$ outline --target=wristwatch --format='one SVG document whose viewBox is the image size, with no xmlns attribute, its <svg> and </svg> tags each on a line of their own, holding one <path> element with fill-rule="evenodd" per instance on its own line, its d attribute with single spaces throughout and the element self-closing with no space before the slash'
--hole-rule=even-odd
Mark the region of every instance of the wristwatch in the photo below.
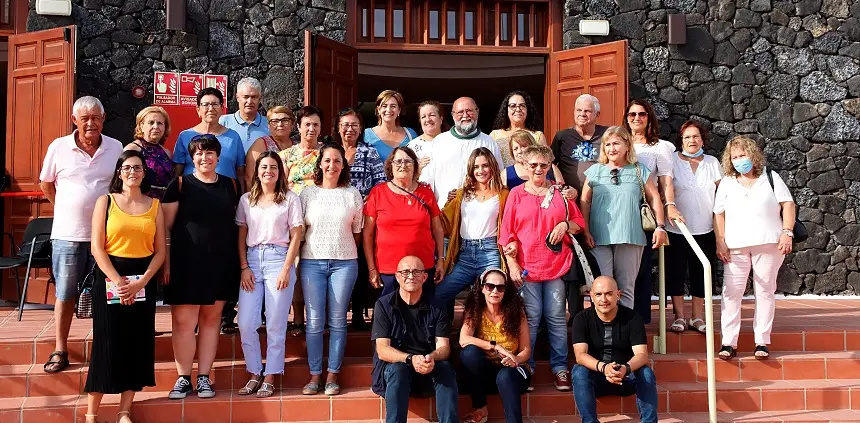
<svg viewBox="0 0 860 423">
<path fill-rule="evenodd" d="M 795 237 L 794 236 L 794 234 L 792 230 L 787 229 L 783 229 L 782 232 L 782 234 L 786 235 L 791 238 Z"/>
<path fill-rule="evenodd" d="M 626 371 L 626 375 L 628 376 L 632 374 L 632 370 L 630 365 L 627 363 L 625 363 Z"/>
<path fill-rule="evenodd" d="M 493 340 L 489 341 L 491 346 L 491 350 L 495 350 L 497 345 L 497 341 Z"/>
<path fill-rule="evenodd" d="M 408 354 L 405 360 L 405 362 L 410 368 L 414 368 L 413 359 L 414 354 Z"/>
</svg>

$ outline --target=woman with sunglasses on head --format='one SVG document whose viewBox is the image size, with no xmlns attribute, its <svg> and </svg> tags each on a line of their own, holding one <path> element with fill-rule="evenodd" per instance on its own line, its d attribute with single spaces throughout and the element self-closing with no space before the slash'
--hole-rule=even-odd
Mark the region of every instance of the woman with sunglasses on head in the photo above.
<svg viewBox="0 0 860 423">
<path fill-rule="evenodd" d="M 372 188 L 377 185 L 386 181 L 384 165 L 376 149 L 363 142 L 363 121 L 360 114 L 352 108 L 347 108 L 340 111 L 334 122 L 334 142 L 344 147 L 350 178 L 349 183 L 359 191 L 362 199 L 366 199 Z M 352 319 L 350 325 L 353 330 L 366 330 L 370 327 L 363 317 L 365 309 L 372 308 L 376 299 L 369 281 L 368 268 L 367 263 L 361 243 L 361 236 L 357 238 L 358 259 L 358 274 L 352 292 L 351 301 Z"/>
<path fill-rule="evenodd" d="M 464 320 L 460 333 L 459 341 L 462 348 L 460 356 L 466 382 L 470 389 L 473 411 L 465 416 L 464 423 L 485 423 L 489 417 L 486 396 L 494 385 L 501 398 L 507 423 L 522 422 L 521 396 L 526 393 L 531 381 L 532 369 L 527 363 L 531 354 L 531 345 L 528 325 L 523 305 L 514 285 L 509 280 L 503 270 L 497 268 L 484 271 L 465 302 Z"/>
<path fill-rule="evenodd" d="M 414 152 L 407 147 L 396 147 L 385 163 L 385 172 L 390 182 L 378 185 L 371 190 L 364 207 L 363 247 L 367 258 L 371 285 L 377 288 L 383 288 L 383 296 L 396 290 L 398 286 L 395 275 L 399 261 L 405 256 L 415 256 L 421 259 L 427 272 L 427 276 L 422 293 L 427 298 L 434 298 L 435 284 L 441 282 L 444 270 L 444 232 L 441 220 L 441 214 L 432 191 L 428 185 L 419 182 L 418 159 Z"/>
<path fill-rule="evenodd" d="M 642 255 L 648 243 L 641 224 L 640 205 L 644 193 L 655 214 L 658 226 L 651 237 L 654 248 L 664 244 L 667 238 L 662 204 L 652 172 L 637 160 L 632 137 L 627 130 L 619 126 L 614 126 L 607 129 L 601 139 L 598 162 L 585 171 L 586 178 L 580 200 L 582 213 L 588 224 L 584 232 L 584 239 L 599 265 L 601 275 L 615 278 L 621 293 L 620 305 L 633 309 L 635 286 Z"/>
<path fill-rule="evenodd" d="M 442 222 L 445 233 L 449 240 L 445 261 L 445 276 L 435 292 L 436 305 L 449 312 L 449 319 L 453 319 L 454 300 L 457 294 L 465 288 L 473 285 L 475 280 L 487 269 L 496 268 L 507 269 L 502 259 L 498 244 L 498 233 L 509 192 L 505 187 L 500 176 L 499 167 L 492 152 L 484 147 L 479 147 L 470 154 L 467 164 L 467 174 L 462 188 L 458 189 L 453 199 L 446 204 L 442 212 Z"/>
<path fill-rule="evenodd" d="M 555 388 L 560 391 L 571 391 L 571 382 L 567 364 L 568 347 L 565 302 L 565 282 L 561 279 L 571 268 L 575 259 L 570 235 L 580 232 L 585 225 L 583 217 L 574 201 L 566 199 L 557 187 L 546 179 L 554 157 L 548 146 L 529 146 L 523 154 L 529 168 L 529 181 L 511 190 L 506 202 L 502 224 L 499 230 L 499 244 L 503 249 L 510 276 L 516 286 L 520 287 L 526 310 L 532 352 L 541 320 L 545 320 L 550 344 L 550 366 L 555 378 Z M 527 364 L 534 371 L 534 357 Z"/>
<path fill-rule="evenodd" d="M 683 220 L 675 204 L 675 198 L 673 182 L 673 166 L 675 147 L 672 143 L 659 138 L 660 131 L 659 122 L 652 106 L 647 101 L 635 99 L 629 103 L 624 124 L 625 129 L 631 134 L 636 157 L 639 162 L 647 168 L 650 174 L 654 174 L 657 188 L 665 203 L 665 209 L 667 221 L 678 219 Z M 661 245 L 651 245 L 650 238 L 646 237 L 646 247 L 643 252 L 635 286 L 636 292 L 632 293 L 635 303 L 633 307 L 640 315 L 647 325 L 651 320 L 651 301 L 653 281 L 652 268 L 652 246 L 656 251 Z"/>
<path fill-rule="evenodd" d="M 99 407 L 104 394 L 121 394 L 116 422 L 131 423 L 130 412 L 135 393 L 147 386 L 155 386 L 155 314 L 157 283 L 155 276 L 164 261 L 166 245 L 164 219 L 159 200 L 148 197 L 149 183 L 145 178 L 147 167 L 142 154 L 138 151 L 125 151 L 119 157 L 108 195 L 97 199 L 93 216 L 92 253 L 96 263 L 93 291 L 93 343 L 85 389 L 88 394 L 85 423 L 95 423 Z M 111 280 L 110 293 L 106 281 Z"/>
<path fill-rule="evenodd" d="M 297 256 L 302 238 L 302 209 L 299 197 L 287 189 L 283 163 L 277 153 L 268 151 L 260 154 L 254 166 L 255 174 L 250 191 L 240 198 L 235 220 L 239 232 L 238 255 L 241 267 L 241 287 L 238 300 L 239 308 L 238 323 L 247 372 L 251 375 L 245 386 L 238 391 L 239 396 L 255 394 L 260 398 L 273 396 L 275 375 L 283 374 L 287 323 L 294 290 L 298 283 L 293 264 Z M 262 325 L 261 314 L 265 305 L 267 347 L 265 368 L 260 352 L 260 339 L 257 330 Z"/>
<path fill-rule="evenodd" d="M 300 263 L 303 291 L 307 293 L 307 346 L 311 380 L 304 386 L 302 394 L 313 395 L 324 389 L 325 395 L 336 395 L 340 393 L 338 378 L 346 345 L 347 309 L 358 272 L 358 257 L 357 246 L 363 222 L 361 196 L 358 190 L 350 185 L 350 175 L 344 149 L 339 144 L 327 144 L 322 147 L 314 172 L 315 185 L 302 191 L 301 200 L 306 228 Z M 327 323 L 329 327 L 328 364 L 326 382 L 322 385 L 323 345 L 323 331 Z"/>
<path fill-rule="evenodd" d="M 277 106 L 267 111 L 268 128 L 270 135 L 261 137 L 254 141 L 246 154 L 245 165 L 246 174 L 244 175 L 247 187 L 250 187 L 256 175 L 255 170 L 256 163 L 261 154 L 267 151 L 276 153 L 288 149 L 294 145 L 291 138 L 290 138 L 295 120 L 295 116 L 291 110 L 284 106 Z"/>
<path fill-rule="evenodd" d="M 216 173 L 222 146 L 214 135 L 205 134 L 196 138 L 187 145 L 194 167 L 193 174 L 178 177 L 168 187 L 163 200 L 166 227 L 171 239 L 163 272 L 164 286 L 164 302 L 171 305 L 173 349 L 179 377 L 169 395 L 169 399 L 183 399 L 192 391 L 191 376 L 195 352 L 198 358 L 197 395 L 201 398 L 211 398 L 216 395 L 209 376 L 215 358 L 219 337 L 219 323 L 225 302 L 238 300 L 241 267 L 238 258 L 238 229 L 235 223 L 236 209 L 241 194 L 239 185 L 234 179 Z"/>
</svg>

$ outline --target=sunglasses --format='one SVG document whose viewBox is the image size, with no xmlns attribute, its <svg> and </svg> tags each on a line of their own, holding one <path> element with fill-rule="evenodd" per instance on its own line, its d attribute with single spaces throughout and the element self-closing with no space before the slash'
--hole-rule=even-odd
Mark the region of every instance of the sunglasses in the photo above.
<svg viewBox="0 0 860 423">
<path fill-rule="evenodd" d="M 500 293 L 504 293 L 506 288 L 507 287 L 503 284 L 498 284 L 486 283 L 486 281 L 483 285 L 483 289 L 488 292 L 496 291 Z"/>
<path fill-rule="evenodd" d="M 549 164 L 547 163 L 529 163 L 529 167 L 533 170 L 540 168 L 545 170 L 545 169 L 549 168 Z"/>
<path fill-rule="evenodd" d="M 627 116 L 629 119 L 633 119 L 637 117 L 637 115 L 640 119 L 643 118 L 647 118 L 648 114 L 647 112 L 629 112 L 628 111 Z"/>
<path fill-rule="evenodd" d="M 611 176 L 610 180 L 613 185 L 619 185 L 620 181 L 619 180 L 619 169 L 614 169 L 610 170 L 610 176 Z"/>
</svg>

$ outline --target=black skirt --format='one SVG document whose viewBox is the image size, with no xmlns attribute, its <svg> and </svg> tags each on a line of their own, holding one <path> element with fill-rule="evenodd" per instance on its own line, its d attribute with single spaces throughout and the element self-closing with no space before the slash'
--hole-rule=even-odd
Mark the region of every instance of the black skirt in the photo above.
<svg viewBox="0 0 860 423">
<path fill-rule="evenodd" d="M 146 286 L 146 301 L 136 301 L 133 305 L 107 304 L 105 280 L 106 276 L 100 269 L 96 268 L 93 292 L 93 344 L 85 392 L 108 394 L 116 394 L 128 391 L 140 391 L 147 386 L 155 386 L 154 368 L 155 358 L 155 318 L 157 283 L 154 277 Z M 127 276 L 144 274 L 152 258 L 125 258 L 110 256 L 111 262 L 120 275 Z"/>
</svg>

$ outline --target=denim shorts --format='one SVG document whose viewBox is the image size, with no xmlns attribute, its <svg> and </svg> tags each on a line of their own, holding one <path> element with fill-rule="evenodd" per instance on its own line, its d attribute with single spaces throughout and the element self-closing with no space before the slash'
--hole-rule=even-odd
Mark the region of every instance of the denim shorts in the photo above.
<svg viewBox="0 0 860 423">
<path fill-rule="evenodd" d="M 68 302 L 74 302 L 78 295 L 78 285 L 94 267 L 95 263 L 91 253 L 91 243 L 52 239 L 52 270 L 56 286 L 55 296 L 59 301 Z"/>
</svg>

